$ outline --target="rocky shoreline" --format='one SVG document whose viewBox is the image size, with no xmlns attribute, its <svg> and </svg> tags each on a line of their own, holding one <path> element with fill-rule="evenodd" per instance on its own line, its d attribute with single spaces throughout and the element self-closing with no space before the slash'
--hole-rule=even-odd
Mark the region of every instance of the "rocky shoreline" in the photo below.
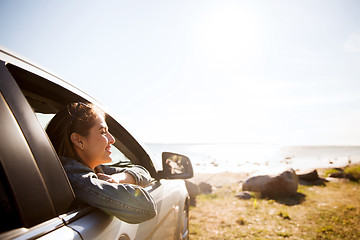
<svg viewBox="0 0 360 240">
<path fill-rule="evenodd" d="M 196 204 L 196 196 L 200 194 L 208 194 L 221 188 L 235 184 L 239 186 L 240 195 L 242 195 L 241 191 L 245 191 L 247 190 L 260 193 L 265 196 L 270 196 L 274 195 L 279 196 L 283 195 L 286 196 L 290 195 L 291 196 L 297 194 L 298 185 L 324 185 L 329 181 L 333 181 L 340 178 L 355 181 L 359 181 L 358 171 L 354 174 L 345 172 L 345 168 L 359 168 L 359 165 L 355 165 L 342 168 L 326 168 L 297 171 L 296 172 L 291 168 L 285 169 L 282 171 L 272 172 L 272 174 L 263 174 L 259 173 L 253 174 L 242 172 L 237 173 L 233 172 L 205 173 L 196 173 L 192 179 L 186 181 L 186 185 L 190 195 L 192 204 L 194 207 Z M 325 179 L 326 174 L 330 175 Z M 245 193 L 246 196 L 250 195 Z"/>
</svg>

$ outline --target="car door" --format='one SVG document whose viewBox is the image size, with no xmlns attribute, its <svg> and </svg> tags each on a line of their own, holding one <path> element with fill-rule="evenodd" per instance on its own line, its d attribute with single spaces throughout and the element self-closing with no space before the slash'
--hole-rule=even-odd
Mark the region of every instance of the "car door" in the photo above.
<svg viewBox="0 0 360 240">
<path fill-rule="evenodd" d="M 151 193 L 155 200 L 157 205 L 158 213 L 155 218 L 141 224 L 139 225 L 141 226 L 137 234 L 135 239 L 178 239 L 180 224 L 182 210 L 184 209 L 185 202 L 187 198 L 186 194 L 187 190 L 185 189 L 184 182 L 180 180 L 170 180 L 160 179 L 162 180 L 155 181 L 152 186 L 148 187 L 147 190 Z"/>
</svg>

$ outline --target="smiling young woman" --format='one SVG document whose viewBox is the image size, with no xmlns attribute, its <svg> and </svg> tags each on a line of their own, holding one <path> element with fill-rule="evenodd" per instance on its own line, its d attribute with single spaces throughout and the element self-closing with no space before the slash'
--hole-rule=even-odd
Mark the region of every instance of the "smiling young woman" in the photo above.
<svg viewBox="0 0 360 240">
<path fill-rule="evenodd" d="M 92 127 L 88 131 L 87 135 L 84 136 L 76 132 L 72 132 L 70 136 L 70 140 L 74 145 L 74 149 L 78 157 L 88 166 L 92 169 L 99 165 L 104 163 L 108 163 L 112 160 L 110 156 L 111 152 L 111 146 L 115 141 L 112 135 L 108 132 L 108 128 L 104 118 L 102 115 L 98 115 L 92 122 Z"/>
<path fill-rule="evenodd" d="M 94 105 L 77 102 L 68 105 L 54 116 L 47 126 L 46 131 L 61 161 L 75 193 L 77 200 L 94 206 L 129 223 L 139 223 L 153 218 L 156 214 L 156 209 L 154 201 L 150 194 L 142 188 L 148 185 L 151 181 L 151 177 L 145 168 L 141 166 L 134 166 L 130 168 L 120 168 L 103 165 L 102 164 L 111 162 L 111 147 L 115 140 L 108 130 L 104 113 Z"/>
</svg>

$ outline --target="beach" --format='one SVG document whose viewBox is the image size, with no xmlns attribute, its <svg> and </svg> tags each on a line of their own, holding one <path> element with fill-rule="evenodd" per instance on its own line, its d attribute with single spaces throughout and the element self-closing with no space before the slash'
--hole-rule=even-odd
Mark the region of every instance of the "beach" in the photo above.
<svg viewBox="0 0 360 240">
<path fill-rule="evenodd" d="M 194 176 L 191 181 L 197 183 L 203 181 L 208 183 L 215 187 L 230 183 L 238 183 L 253 175 L 260 174 L 273 174 L 288 168 L 292 168 L 299 173 L 314 170 L 313 169 L 343 167 L 352 164 L 360 164 L 360 146 L 287 146 L 272 144 L 251 144 L 233 143 L 231 144 L 147 144 L 158 158 L 161 158 L 161 152 L 168 151 L 178 153 L 188 156 L 192 163 L 194 171 Z"/>
<path fill-rule="evenodd" d="M 194 170 L 194 177 L 188 180 L 195 184 L 206 183 L 212 185 L 212 192 L 196 196 L 196 206 L 190 206 L 189 221 L 190 239 L 199 240 L 220 239 L 224 240 L 241 239 L 333 239 L 360 239 L 360 187 L 359 182 L 353 182 L 348 179 L 328 178 L 320 184 L 299 184 L 296 195 L 289 197 L 273 199 L 265 198 L 256 193 L 251 193 L 251 198 L 246 200 L 237 198 L 238 194 L 242 192 L 242 185 L 248 177 L 264 174 L 272 175 L 285 169 L 292 168 L 299 174 L 311 171 L 316 169 L 320 178 L 325 179 L 328 169 L 343 168 L 347 166 L 355 166 L 360 164 L 360 147 L 356 146 L 283 146 L 267 144 L 233 144 L 167 145 L 152 145 L 152 149 L 158 152 L 169 151 L 186 155 L 191 159 Z"/>
<path fill-rule="evenodd" d="M 224 173 L 199 173 L 190 181 L 199 182 L 203 181 L 213 185 L 213 192 L 205 194 L 201 194 L 196 197 L 196 206 L 190 207 L 190 239 L 199 240 L 220 239 L 224 240 L 241 239 L 294 239 L 298 240 L 307 239 L 345 239 L 349 240 L 360 239 L 360 186 L 359 182 L 343 179 L 326 177 L 327 169 L 317 169 L 319 177 L 326 180 L 319 184 L 315 183 L 305 184 L 299 184 L 296 195 L 290 197 L 266 198 L 256 193 L 251 193 L 251 199 L 241 199 L 237 197 L 242 190 L 241 186 L 249 174 L 222 172 Z"/>
</svg>

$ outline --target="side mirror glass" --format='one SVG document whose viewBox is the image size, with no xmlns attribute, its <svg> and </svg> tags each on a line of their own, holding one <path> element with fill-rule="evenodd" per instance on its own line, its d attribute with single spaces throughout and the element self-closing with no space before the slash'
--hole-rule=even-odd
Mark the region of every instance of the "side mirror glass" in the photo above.
<svg viewBox="0 0 360 240">
<path fill-rule="evenodd" d="M 174 153 L 167 152 L 163 152 L 162 155 L 162 159 L 163 169 L 161 178 L 166 179 L 188 179 L 193 177 L 193 170 L 191 162 L 189 158 L 183 155 Z"/>
</svg>

